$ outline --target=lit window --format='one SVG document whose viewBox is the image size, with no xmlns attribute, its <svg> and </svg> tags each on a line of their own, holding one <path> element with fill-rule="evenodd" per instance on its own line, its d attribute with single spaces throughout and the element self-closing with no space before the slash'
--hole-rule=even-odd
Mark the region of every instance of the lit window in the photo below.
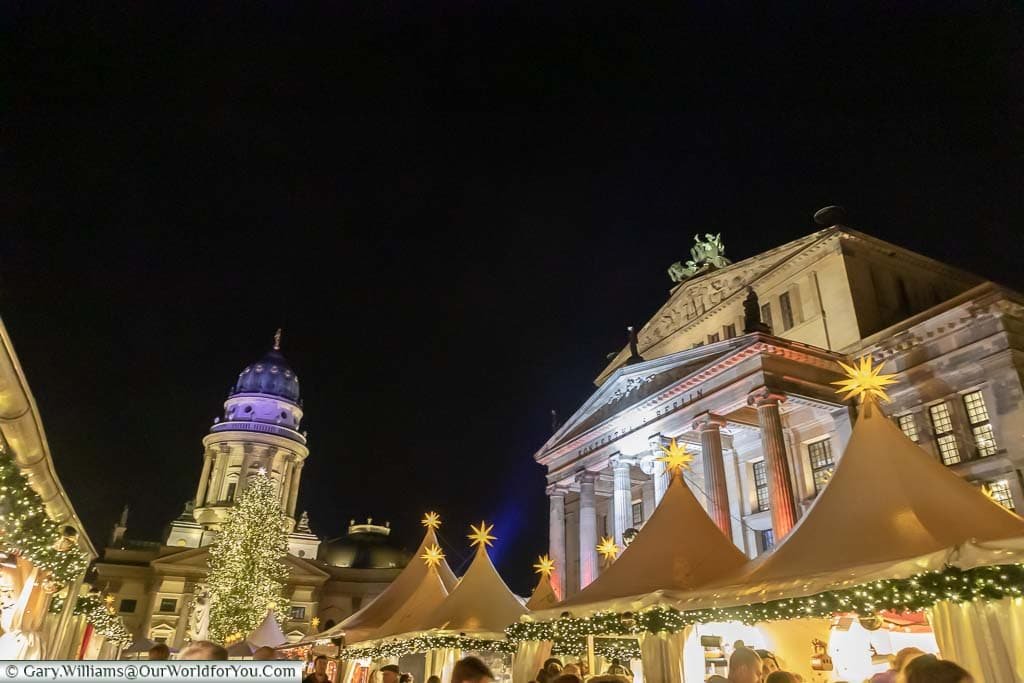
<svg viewBox="0 0 1024 683">
<path fill-rule="evenodd" d="M 793 327 L 794 321 L 792 306 L 789 292 L 785 292 L 780 295 L 779 300 L 783 330 L 787 330 Z"/>
<path fill-rule="evenodd" d="M 918 431 L 915 418 L 913 414 L 905 414 L 897 417 L 897 424 L 906 437 L 917 444 L 919 440 Z"/>
<path fill-rule="evenodd" d="M 720 339 L 719 333 L 715 333 L 713 334 L 709 334 L 708 337 L 708 343 L 714 343 L 719 341 Z"/>
<path fill-rule="evenodd" d="M 723 335 L 724 339 L 731 339 L 736 337 L 736 328 L 735 324 L 730 324 L 723 327 Z"/>
<path fill-rule="evenodd" d="M 952 465 L 961 462 L 959 450 L 953 430 L 952 420 L 948 406 L 944 402 L 930 406 L 928 410 L 941 460 L 946 465 Z"/>
<path fill-rule="evenodd" d="M 760 540 L 761 552 L 766 552 L 773 549 L 775 544 L 773 530 L 768 529 L 759 532 Z"/>
<path fill-rule="evenodd" d="M 136 609 L 137 605 L 137 600 L 133 599 L 122 599 L 120 602 L 119 609 L 118 611 L 122 613 L 134 613 Z"/>
<path fill-rule="evenodd" d="M 753 463 L 753 472 L 758 511 L 767 511 L 770 507 L 770 500 L 767 474 L 765 461 L 762 460 L 757 462 Z"/>
<path fill-rule="evenodd" d="M 986 485 L 989 497 L 996 502 L 1010 510 L 1015 510 L 1015 507 L 1009 485 L 1008 480 L 999 480 L 986 483 Z"/>
<path fill-rule="evenodd" d="M 993 430 L 989 421 L 989 416 L 981 391 L 975 391 L 964 395 L 963 400 L 979 457 L 994 455 L 997 451 Z"/>
<path fill-rule="evenodd" d="M 290 617 L 293 620 L 301 620 L 305 619 L 305 612 L 306 608 L 303 606 L 291 606 Z"/>
<path fill-rule="evenodd" d="M 808 445 L 808 450 L 814 484 L 816 492 L 820 492 L 825 486 L 831 477 L 835 467 L 831 451 L 830 440 L 826 439 Z"/>
<path fill-rule="evenodd" d="M 159 609 L 160 612 L 172 612 L 176 611 L 177 605 L 177 600 L 173 598 L 162 598 L 160 602 Z"/>
<path fill-rule="evenodd" d="M 632 526 L 637 529 L 644 521 L 643 510 L 643 506 L 642 501 L 632 502 L 631 510 L 632 514 Z"/>
<path fill-rule="evenodd" d="M 770 303 L 766 303 L 761 306 L 761 319 L 764 324 L 770 329 L 772 326 L 772 314 L 771 307 Z"/>
</svg>

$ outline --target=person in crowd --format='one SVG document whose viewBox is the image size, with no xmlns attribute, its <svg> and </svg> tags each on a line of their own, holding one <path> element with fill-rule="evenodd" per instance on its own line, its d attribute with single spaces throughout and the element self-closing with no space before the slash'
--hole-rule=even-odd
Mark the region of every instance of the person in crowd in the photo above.
<svg viewBox="0 0 1024 683">
<path fill-rule="evenodd" d="M 494 683 L 494 676 L 490 669 L 479 658 L 473 657 L 467 657 L 456 662 L 452 674 L 451 683 Z"/>
<path fill-rule="evenodd" d="M 768 674 L 768 675 L 765 679 L 765 683 L 798 683 L 796 676 L 791 673 L 779 670 L 777 670 Z"/>
<path fill-rule="evenodd" d="M 762 661 L 755 651 L 745 647 L 738 647 L 732 654 L 729 660 L 728 683 L 760 683 L 762 676 Z"/>
<path fill-rule="evenodd" d="M 901 675 L 906 683 L 974 683 L 973 677 L 963 668 L 951 661 L 939 659 L 933 655 L 925 654 L 914 658 L 907 663 Z"/>
<path fill-rule="evenodd" d="M 896 683 L 901 672 L 906 665 L 916 657 L 925 653 L 917 647 L 907 647 L 900 650 L 891 658 L 890 665 L 890 669 L 884 672 L 876 674 L 871 678 L 871 683 Z"/>
<path fill-rule="evenodd" d="M 401 671 L 397 665 L 389 664 L 380 668 L 381 679 L 381 683 L 399 683 Z"/>
<path fill-rule="evenodd" d="M 228 660 L 228 654 L 225 648 L 213 642 L 207 640 L 193 641 L 180 652 L 179 659 L 184 660 L 223 661 Z"/>
<path fill-rule="evenodd" d="M 549 658 L 544 663 L 536 677 L 537 683 L 552 683 L 563 670 L 562 663 L 558 658 Z"/>
<path fill-rule="evenodd" d="M 706 683 L 728 683 L 728 679 L 723 676 L 717 674 L 713 674 L 708 678 L 706 679 Z"/>
<path fill-rule="evenodd" d="M 414 678 L 413 674 L 409 673 L 402 673 L 399 677 L 399 683 L 414 683 Z"/>
<path fill-rule="evenodd" d="M 255 660 L 260 661 L 277 660 L 277 654 L 275 650 L 268 646 L 263 646 L 256 649 L 253 653 L 252 659 Z"/>
<path fill-rule="evenodd" d="M 577 664 L 571 663 L 567 663 L 562 670 L 562 675 L 573 675 L 582 678 L 582 672 L 580 668 Z"/>
<path fill-rule="evenodd" d="M 441 683 L 441 680 L 439 676 L 435 675 L 431 675 L 426 679 L 426 683 Z"/>
<path fill-rule="evenodd" d="M 170 651 L 168 646 L 163 643 L 157 643 L 148 650 L 148 659 L 152 661 L 158 661 L 169 660 L 170 656 Z"/>
<path fill-rule="evenodd" d="M 755 651 L 761 659 L 763 675 L 766 676 L 771 673 L 776 671 L 780 671 L 781 667 L 774 653 L 764 649 L 755 649 Z"/>
<path fill-rule="evenodd" d="M 314 671 L 302 679 L 302 683 L 329 683 L 329 679 L 326 674 L 327 666 L 327 658 L 321 654 L 314 659 Z"/>
</svg>

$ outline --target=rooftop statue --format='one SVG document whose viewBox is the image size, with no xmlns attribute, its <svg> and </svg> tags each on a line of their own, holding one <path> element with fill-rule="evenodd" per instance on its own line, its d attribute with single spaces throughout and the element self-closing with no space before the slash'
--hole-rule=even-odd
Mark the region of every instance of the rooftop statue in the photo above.
<svg viewBox="0 0 1024 683">
<path fill-rule="evenodd" d="M 724 256 L 725 248 L 722 242 L 720 234 L 705 233 L 703 242 L 698 234 L 694 236 L 695 244 L 690 250 L 691 258 L 684 264 L 680 261 L 673 263 L 668 270 L 669 277 L 674 282 L 679 283 L 706 271 L 726 267 L 732 262 Z"/>
</svg>

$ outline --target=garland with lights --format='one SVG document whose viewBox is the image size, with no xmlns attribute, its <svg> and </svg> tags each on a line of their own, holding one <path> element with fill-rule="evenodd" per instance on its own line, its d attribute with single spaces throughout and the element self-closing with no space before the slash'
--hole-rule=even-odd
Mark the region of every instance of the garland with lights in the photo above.
<svg viewBox="0 0 1024 683">
<path fill-rule="evenodd" d="M 609 660 L 616 659 L 623 661 L 642 658 L 639 642 L 635 639 L 629 638 L 595 638 L 594 645 L 594 654 Z M 587 653 L 587 639 L 567 639 L 554 643 L 551 655 L 582 657 Z"/>
<path fill-rule="evenodd" d="M 339 655 L 343 659 L 384 659 L 440 649 L 454 649 L 508 653 L 514 653 L 516 644 L 503 640 L 485 640 L 456 635 L 424 635 L 409 639 L 384 642 L 376 646 L 361 648 L 344 648 Z"/>
<path fill-rule="evenodd" d="M 66 584 L 72 582 L 83 573 L 87 565 L 86 555 L 76 544 L 65 539 L 62 527 L 48 516 L 42 501 L 14 461 L 4 442 L 0 438 L 0 548 L 9 553 L 19 555 L 27 559 L 36 567 L 47 572 L 53 581 Z"/>
<path fill-rule="evenodd" d="M 209 630 L 210 637 L 219 642 L 242 639 L 260 625 L 269 610 L 273 610 L 280 623 L 289 610 L 284 592 L 288 571 L 283 561 L 287 552 L 287 536 L 284 517 L 274 485 L 265 470 L 249 481 L 239 501 L 229 512 L 216 541 L 211 548 L 208 562 L 210 570 L 207 582 L 211 600 Z"/>
<path fill-rule="evenodd" d="M 122 618 L 115 613 L 112 606 L 108 605 L 106 601 L 95 594 L 90 594 L 78 598 L 73 614 L 84 616 L 97 633 L 105 637 L 108 641 L 120 644 L 123 648 L 132 645 L 133 639 Z"/>
<path fill-rule="evenodd" d="M 943 600 L 958 602 L 999 600 L 1008 597 L 1024 597 L 1024 564 L 975 567 L 965 570 L 950 566 L 942 570 L 918 574 L 906 579 L 884 579 L 851 588 L 824 592 L 813 595 L 734 607 L 701 609 L 682 612 L 673 608 L 655 607 L 635 613 L 600 612 L 584 619 L 569 616 L 542 622 L 519 622 L 505 629 L 511 642 L 547 640 L 570 645 L 588 636 L 609 635 L 629 636 L 643 633 L 676 632 L 691 624 L 731 621 L 753 624 L 761 622 L 813 617 L 827 617 L 846 612 L 868 615 L 884 610 L 903 613 L 921 611 Z"/>
</svg>

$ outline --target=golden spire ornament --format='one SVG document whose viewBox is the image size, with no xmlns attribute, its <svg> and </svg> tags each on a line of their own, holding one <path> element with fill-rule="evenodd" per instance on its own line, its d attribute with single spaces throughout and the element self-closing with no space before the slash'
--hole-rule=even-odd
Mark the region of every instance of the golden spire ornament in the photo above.
<svg viewBox="0 0 1024 683">
<path fill-rule="evenodd" d="M 446 558 L 441 548 L 436 543 L 425 549 L 424 553 L 420 556 L 424 561 L 428 568 L 436 568 Z"/>
<path fill-rule="evenodd" d="M 546 554 L 538 557 L 538 562 L 533 565 L 535 572 L 546 578 L 550 577 L 555 567 L 555 562 Z"/>
<path fill-rule="evenodd" d="M 493 524 L 488 526 L 486 522 L 482 521 L 479 526 L 470 525 L 472 532 L 468 537 L 471 541 L 471 546 L 479 546 L 483 548 L 492 545 L 492 541 L 497 539 L 489 533 L 494 529 Z"/>
<path fill-rule="evenodd" d="M 661 446 L 664 456 L 655 459 L 660 462 L 664 462 L 668 471 L 673 475 L 678 474 L 681 476 L 683 471 L 687 470 L 691 467 L 694 457 L 686 448 L 685 444 L 681 445 L 673 438 L 668 447 Z"/>
<path fill-rule="evenodd" d="M 612 537 L 602 537 L 601 542 L 596 546 L 597 551 L 603 558 L 606 563 L 609 563 L 615 560 L 619 552 L 619 548 Z"/>
<path fill-rule="evenodd" d="M 847 379 L 833 382 L 832 384 L 838 386 L 836 393 L 845 394 L 844 399 L 857 398 L 879 398 L 887 402 L 891 400 L 883 388 L 896 382 L 894 374 L 881 374 L 882 365 L 874 366 L 870 355 L 863 357 L 851 366 L 841 362 L 839 364 L 847 374 Z"/>
<path fill-rule="evenodd" d="M 440 517 L 436 512 L 430 511 L 425 514 L 420 523 L 426 528 L 435 530 L 440 527 L 441 523 Z"/>
</svg>

